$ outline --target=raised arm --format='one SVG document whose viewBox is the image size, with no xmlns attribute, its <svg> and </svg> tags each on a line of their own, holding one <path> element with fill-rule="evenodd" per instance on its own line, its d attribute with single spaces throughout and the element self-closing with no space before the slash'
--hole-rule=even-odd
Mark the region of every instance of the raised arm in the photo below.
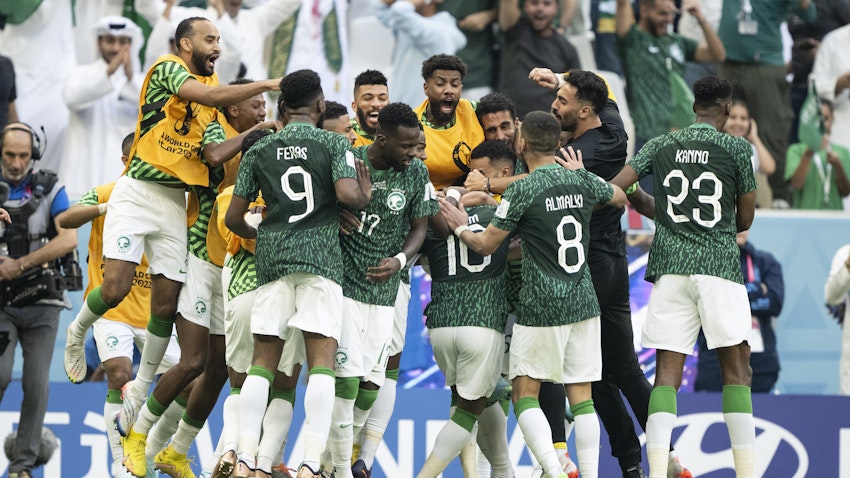
<svg viewBox="0 0 850 478">
<path fill-rule="evenodd" d="M 717 33 L 707 21 L 702 12 L 696 0 L 690 0 L 685 3 L 684 7 L 694 18 L 698 23 L 704 36 L 706 43 L 698 45 L 695 54 L 695 59 L 700 62 L 721 62 L 725 60 L 725 49 Z"/>
<path fill-rule="evenodd" d="M 617 3 L 615 15 L 615 30 L 618 37 L 621 38 L 625 37 L 635 22 L 634 11 L 630 0 L 617 0 Z"/>
<path fill-rule="evenodd" d="M 279 91 L 280 78 L 264 80 L 238 85 L 222 85 L 211 87 L 191 78 L 181 84 L 177 95 L 183 99 L 208 106 L 219 107 L 227 106 L 269 91 Z"/>
<path fill-rule="evenodd" d="M 514 27 L 521 17 L 521 11 L 519 5 L 519 0 L 500 0 L 498 10 L 498 17 L 499 25 L 502 31 L 507 31 Z"/>
</svg>

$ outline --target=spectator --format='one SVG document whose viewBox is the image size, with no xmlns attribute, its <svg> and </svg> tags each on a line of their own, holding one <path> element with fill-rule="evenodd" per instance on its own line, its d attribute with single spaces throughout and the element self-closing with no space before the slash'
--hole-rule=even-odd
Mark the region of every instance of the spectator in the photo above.
<svg viewBox="0 0 850 478">
<path fill-rule="evenodd" d="M 91 33 L 97 38 L 98 59 L 88 64 L 75 66 L 69 73 L 64 83 L 63 95 L 70 112 L 68 128 L 64 146 L 62 163 L 59 171 L 70 197 L 79 198 L 93 186 L 113 181 L 121 175 L 124 165 L 112 159 L 115 151 L 121 150 L 122 140 L 128 132 L 134 130 L 138 114 L 138 99 L 144 75 L 141 71 L 138 53 L 144 40 L 141 29 L 129 19 L 118 16 L 102 17 Z"/>
<path fill-rule="evenodd" d="M 438 4 L 438 9 L 449 12 L 457 21 L 457 25 L 466 37 L 466 46 L 457 51 L 457 55 L 469 66 L 469 73 L 464 82 L 464 99 L 477 100 L 492 92 L 496 71 L 496 63 L 494 47 L 496 40 L 493 25 L 497 18 L 497 0 L 445 0 Z"/>
<path fill-rule="evenodd" d="M 775 207 L 788 208 L 789 193 L 784 178 L 786 150 L 793 114 L 790 105 L 789 87 L 785 77 L 787 72 L 784 60 L 780 26 L 792 9 L 803 21 L 812 22 L 816 17 L 815 5 L 809 0 L 725 0 L 718 33 L 727 51 L 726 60 L 720 67 L 719 74 L 732 82 L 735 96 L 747 102 L 752 116 L 761 127 L 763 141 L 777 163 L 777 171 L 768 178 L 773 194 Z"/>
<path fill-rule="evenodd" d="M 60 259 L 74 251 L 77 245 L 76 231 L 60 227 L 54 218 L 70 206 L 64 188 L 53 173 L 33 170 L 34 162 L 39 159 L 41 153 L 33 129 L 22 123 L 9 123 L 0 134 L 0 181 L 8 183 L 10 190 L 9 199 L 2 205 L 10 212 L 11 224 L 6 225 L 1 241 L 5 254 L 0 260 L 0 284 L 18 294 L 5 295 L 0 313 L 0 336 L 5 338 L 0 345 L 0 401 L 11 380 L 16 347 L 19 341 L 23 351 L 24 363 L 22 380 L 23 396 L 14 454 L 9 467 L 9 477 L 31 478 L 41 440 L 41 432 L 48 402 L 49 371 L 59 324 L 59 314 L 66 305 L 71 306 L 64 291 L 53 292 L 43 285 L 44 276 L 39 271 L 44 267 L 53 269 L 61 276 L 61 272 L 56 265 Z"/>
<path fill-rule="evenodd" d="M 383 24 L 393 31 L 396 41 L 392 59 L 393 73 L 389 86 L 393 93 L 393 100 L 405 103 L 414 108 L 421 102 L 421 92 L 418 73 L 423 61 L 436 54 L 452 55 L 466 45 L 466 39 L 456 24 L 455 18 L 447 12 L 436 12 L 437 3 L 423 0 L 374 0 L 378 17 Z"/>
<path fill-rule="evenodd" d="M 616 0 L 591 0 L 590 9 L 591 23 L 594 34 L 594 54 L 596 65 L 599 70 L 613 72 L 623 77 L 624 73 L 616 45 L 617 41 L 615 23 Z"/>
<path fill-rule="evenodd" d="M 640 21 L 635 24 L 634 13 L 629 0 L 617 0 L 616 29 L 620 54 L 624 69 L 627 86 L 627 99 L 636 130 L 636 153 L 647 140 L 670 131 L 675 126 L 672 112 L 678 105 L 681 110 L 683 102 L 676 103 L 673 97 L 675 74 L 683 81 L 686 61 L 717 62 L 724 60 L 725 50 L 719 38 L 704 16 L 700 7 L 694 2 L 685 8 L 699 24 L 705 39 L 704 44 L 668 31 L 673 21 L 676 10 L 673 0 L 639 0 Z M 690 102 L 685 109 L 690 110 Z"/>
<path fill-rule="evenodd" d="M 830 134 L 833 124 L 833 109 L 831 103 L 822 100 L 821 108 L 825 133 L 819 151 L 814 151 L 804 143 L 797 143 L 789 147 L 786 155 L 785 178 L 788 182 L 792 197 L 792 206 L 796 209 L 842 210 L 842 199 L 850 194 L 850 178 L 847 173 L 850 169 L 850 149 L 832 143 Z"/>
<path fill-rule="evenodd" d="M 546 67 L 556 71 L 565 71 L 581 67 L 576 49 L 561 35 L 553 28 L 553 22 L 558 13 L 558 2 L 554 0 L 526 0 L 521 11 L 518 0 L 500 0 L 499 9 L 499 25 L 504 34 L 499 80 L 499 89 L 515 103 L 518 115 L 521 119 L 530 111 L 549 111 L 551 103 L 551 92 L 536 86 L 533 80 L 528 78 L 528 72 L 537 67 Z"/>
<path fill-rule="evenodd" d="M 824 291 L 826 303 L 833 306 L 845 304 L 843 316 L 839 318 L 839 323 L 843 326 L 841 356 L 839 366 L 839 395 L 850 395 L 850 327 L 846 326 L 850 313 L 850 309 L 846 308 L 846 304 L 850 297 L 850 258 L 850 243 L 838 249 L 833 258 L 829 275 L 825 284 Z"/>
<path fill-rule="evenodd" d="M 759 137 L 756 121 L 750 117 L 748 106 L 741 100 L 733 100 L 728 119 L 722 131 L 735 136 L 743 137 L 749 141 L 753 149 L 752 161 L 754 170 L 757 174 L 757 181 L 759 185 L 756 196 L 757 206 L 765 208 L 770 208 L 772 199 L 766 177 L 774 172 L 776 167 L 775 161 Z"/>
<path fill-rule="evenodd" d="M 75 63 L 75 56 L 72 32 L 72 12 L 70 2 L 62 0 L 44 0 L 25 18 L 10 19 L 0 33 L 0 54 L 9 57 L 15 67 L 15 72 L 18 79 L 16 107 L 19 117 L 26 117 L 30 123 L 44 129 L 44 136 L 50 137 L 50 145 L 59 145 L 59 147 L 46 147 L 39 163 L 39 169 L 58 171 L 61 161 L 61 147 L 68 122 L 68 111 L 62 98 L 62 90 L 56 86 L 63 84 L 66 76 Z M 3 2 L 14 6 L 25 5 L 21 2 Z"/>
<path fill-rule="evenodd" d="M 813 67 L 813 74 L 817 91 L 820 97 L 833 102 L 833 128 L 837 131 L 850 131 L 850 57 L 847 53 L 847 45 L 850 45 L 850 25 L 846 25 L 827 34 L 820 45 Z M 850 149 L 850 134 L 839 134 L 831 139 L 836 144 Z M 845 201 L 845 210 L 850 209 L 850 205 Z"/>
<path fill-rule="evenodd" d="M 784 283 L 781 264 L 768 252 L 756 249 L 747 239 L 750 231 L 743 231 L 736 234 L 736 241 L 741 252 L 741 268 L 748 294 L 752 316 L 752 328 L 748 341 L 750 348 L 750 364 L 752 371 L 752 383 L 751 388 L 753 392 L 768 393 L 774 388 L 780 369 L 776 335 L 773 322 L 782 310 L 784 298 Z M 698 360 L 697 375 L 694 387 L 696 391 L 722 391 L 721 373 L 716 351 L 708 349 L 704 334 L 701 332 L 698 339 Z"/>
<path fill-rule="evenodd" d="M 10 122 L 17 122 L 18 120 L 15 104 L 16 96 L 15 72 L 11 59 L 0 55 L 0 129 Z"/>
<path fill-rule="evenodd" d="M 352 101 L 351 93 L 353 88 L 352 79 L 348 72 L 349 53 L 348 38 L 348 0 L 300 0 L 296 14 L 283 23 L 276 29 L 271 41 L 273 47 L 269 57 L 269 75 L 276 78 L 301 69 L 311 69 L 319 74 L 326 99 L 336 101 L 345 105 Z"/>
<path fill-rule="evenodd" d="M 678 33 L 699 43 L 704 43 L 706 40 L 699 22 L 686 11 L 681 12 L 677 26 L 678 28 Z M 705 76 L 716 75 L 720 64 L 713 62 L 700 63 L 702 62 L 689 61 L 686 66 L 685 79 L 688 85 L 691 86 L 699 79 Z M 700 0 L 700 9 L 706 19 L 712 30 L 716 32 L 719 26 L 722 8 L 722 0 Z"/>
<path fill-rule="evenodd" d="M 798 142 L 797 124 L 801 107 L 808 93 L 809 79 L 820 43 L 826 34 L 838 28 L 850 23 L 850 3 L 846 0 L 813 0 L 817 10 L 817 17 L 815 22 L 807 22 L 794 14 L 790 15 L 788 19 L 788 28 L 793 41 L 791 52 L 791 68 L 792 80 L 790 93 L 791 105 L 794 116 L 788 143 L 792 144 Z"/>
</svg>

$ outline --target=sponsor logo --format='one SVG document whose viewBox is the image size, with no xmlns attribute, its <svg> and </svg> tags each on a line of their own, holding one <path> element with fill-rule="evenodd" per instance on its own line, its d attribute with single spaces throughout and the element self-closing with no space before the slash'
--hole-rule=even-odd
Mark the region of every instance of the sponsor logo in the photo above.
<svg viewBox="0 0 850 478">
<path fill-rule="evenodd" d="M 394 190 L 387 196 L 387 205 L 389 209 L 395 212 L 401 211 L 404 207 L 406 203 L 406 198 L 403 191 L 398 190 Z"/>
<path fill-rule="evenodd" d="M 728 433 L 722 413 L 708 412 L 684 415 L 677 417 L 675 430 L 684 429 L 674 445 L 679 449 L 688 450 L 686 465 L 695 476 L 701 476 L 722 470 L 734 470 L 733 454 L 729 443 Z M 755 417 L 756 440 L 755 445 L 756 454 L 755 469 L 755 476 L 766 476 L 774 461 L 781 459 L 785 466 L 789 463 L 789 455 L 794 455 L 796 459 L 790 461 L 796 463 L 796 468 L 784 468 L 783 476 L 791 478 L 803 478 L 808 476 L 809 464 L 808 452 L 800 439 L 787 429 L 773 422 Z M 722 448 L 717 446 L 718 443 L 726 443 Z M 645 442 L 645 435 L 640 439 Z"/>
</svg>

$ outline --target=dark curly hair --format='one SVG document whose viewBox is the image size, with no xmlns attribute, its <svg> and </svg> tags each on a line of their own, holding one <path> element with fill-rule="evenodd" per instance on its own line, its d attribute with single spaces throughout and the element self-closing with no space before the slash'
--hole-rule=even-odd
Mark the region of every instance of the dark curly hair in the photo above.
<svg viewBox="0 0 850 478">
<path fill-rule="evenodd" d="M 607 102 L 608 94 L 608 88 L 604 80 L 599 76 L 593 72 L 584 70 L 573 70 L 569 74 L 564 76 L 566 82 L 576 88 L 576 95 L 578 100 L 589 103 L 595 114 L 601 112 Z"/>
<path fill-rule="evenodd" d="M 462 79 L 467 75 L 467 67 L 463 60 L 458 57 L 453 55 L 438 54 L 431 57 L 423 62 L 421 71 L 423 79 L 427 82 L 436 70 L 443 70 L 458 71 Z"/>
<path fill-rule="evenodd" d="M 516 163 L 516 156 L 512 147 L 505 142 L 500 140 L 489 140 L 483 142 L 471 150 L 470 157 L 471 160 L 488 157 L 492 163 L 504 163 L 514 167 Z"/>
<path fill-rule="evenodd" d="M 695 100 L 694 103 L 695 108 L 705 109 L 720 106 L 725 102 L 731 99 L 732 95 L 732 84 L 727 80 L 713 75 L 699 79 L 694 83 L 693 90 Z"/>
<path fill-rule="evenodd" d="M 307 106 L 314 101 L 323 93 L 320 78 L 315 71 L 307 69 L 303 69 L 291 73 L 282 78 L 280 82 L 280 101 L 284 104 L 287 109 L 297 109 Z"/>
<path fill-rule="evenodd" d="M 383 73 L 377 70 L 368 69 L 357 75 L 354 81 L 354 90 L 356 91 L 361 85 L 383 85 L 387 87 L 388 83 L 387 79 Z"/>
<path fill-rule="evenodd" d="M 335 101 L 327 100 L 325 102 L 325 109 L 324 113 L 323 118 L 327 120 L 330 119 L 335 119 L 348 114 L 348 111 L 346 107 L 340 103 Z"/>
<path fill-rule="evenodd" d="M 388 105 L 381 110 L 378 116 L 378 131 L 385 134 L 388 132 L 393 133 L 397 131 L 400 127 L 418 128 L 420 123 L 418 118 L 411 108 L 407 104 L 399 102 L 395 102 Z"/>
<path fill-rule="evenodd" d="M 559 142 L 561 129 L 557 120 L 549 113 L 541 111 L 532 111 L 526 115 L 521 127 L 523 139 L 531 150 L 538 153 L 553 153 Z"/>
</svg>

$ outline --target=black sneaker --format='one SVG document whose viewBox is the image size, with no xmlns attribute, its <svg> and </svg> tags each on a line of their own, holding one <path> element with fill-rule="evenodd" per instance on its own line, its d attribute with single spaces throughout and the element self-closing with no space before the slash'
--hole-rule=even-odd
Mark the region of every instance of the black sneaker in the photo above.
<svg viewBox="0 0 850 478">
<path fill-rule="evenodd" d="M 647 478 L 642 468 L 638 465 L 634 465 L 624 470 L 622 474 L 623 478 Z"/>
<path fill-rule="evenodd" d="M 366 466 L 364 460 L 358 458 L 352 466 L 352 473 L 355 478 L 371 478 L 371 471 Z"/>
</svg>

